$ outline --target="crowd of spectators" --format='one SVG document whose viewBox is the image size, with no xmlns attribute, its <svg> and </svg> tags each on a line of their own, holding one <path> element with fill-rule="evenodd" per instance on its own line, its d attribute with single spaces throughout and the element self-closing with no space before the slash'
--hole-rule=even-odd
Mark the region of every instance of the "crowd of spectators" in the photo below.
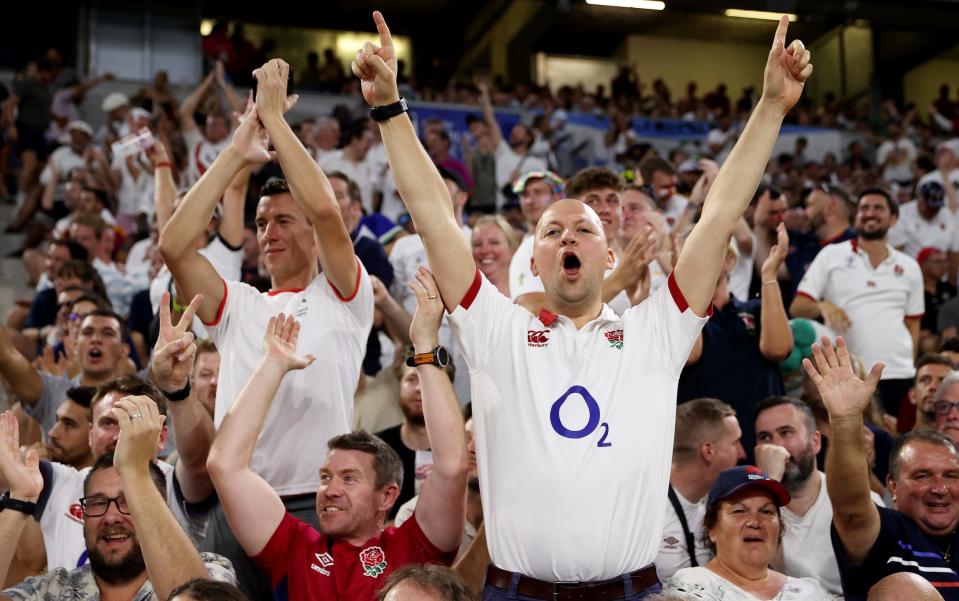
<svg viewBox="0 0 959 601">
<path fill-rule="evenodd" d="M 544 88 L 477 77 L 468 83 L 420 84 L 402 74 L 378 16 L 382 48 L 363 48 L 349 72 L 329 49 L 295 70 L 297 90 L 345 94 L 379 107 L 399 89 L 407 98 L 476 106 L 460 149 L 444 121 L 358 115 L 345 107 L 291 123 L 286 64 L 244 38 L 242 27 L 220 21 L 202 43 L 209 72 L 185 98 L 175 97 L 162 71 L 136 95 L 109 92 L 100 106 L 106 125 L 94 131 L 79 110 L 85 94 L 113 77 L 81 75 L 51 49 L 1 89 L 0 192 L 16 209 L 8 230 L 26 234 L 20 255 L 35 293 L 11 308 L 0 331 L 0 369 L 10 409 L 0 420 L 0 599 L 477 599 L 485 584 L 488 598 L 716 599 L 957 598 L 959 561 L 951 554 L 959 533 L 959 171 L 958 109 L 948 87 L 927 111 L 886 102 L 877 121 L 861 105 L 829 96 L 821 107 L 799 97 L 811 60 L 801 45 L 773 44 L 764 90 L 671 92 L 660 79 L 648 87 L 627 67 L 604 89 Z M 791 152 L 768 156 L 781 122 L 860 131 L 844 153 L 811 157 L 803 137 Z M 574 111 L 609 118 L 605 153 L 595 165 L 576 169 L 562 128 Z M 565 250 L 552 261 L 570 282 L 588 278 L 588 245 L 603 244 L 596 310 L 585 318 L 540 261 L 553 243 Z M 634 117 L 708 121 L 706 140 L 661 153 L 631 129 Z M 638 449 L 605 492 L 580 488 L 614 475 L 576 467 L 565 444 L 596 437 L 592 451 Z M 571 383 L 561 369 L 601 374 L 624 357 L 643 360 L 606 379 L 607 395 L 621 397 L 618 415 L 582 385 L 543 399 Z M 643 541 L 592 541 L 587 527 L 642 532 Z M 528 108 L 535 117 L 503 131 L 497 108 Z M 623 422 L 622 405 L 646 403 L 642 429 Z M 509 413 L 549 424 L 514 431 Z M 561 514 L 564 508 L 596 502 L 592 517 Z M 575 556 L 573 536 L 582 536 L 582 566 L 552 560 Z M 585 401 L 585 414 L 563 408 L 573 393 Z M 563 483 L 542 475 L 562 468 Z M 624 474 L 637 480 L 615 493 Z"/>
</svg>

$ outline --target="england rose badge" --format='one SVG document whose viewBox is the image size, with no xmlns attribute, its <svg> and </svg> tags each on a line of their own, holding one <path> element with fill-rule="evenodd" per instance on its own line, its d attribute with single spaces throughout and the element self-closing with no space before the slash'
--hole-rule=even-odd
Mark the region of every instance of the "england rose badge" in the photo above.
<svg viewBox="0 0 959 601">
<path fill-rule="evenodd" d="M 359 557 L 362 564 L 365 576 L 376 578 L 385 571 L 387 564 L 383 550 L 378 546 L 366 548 L 359 553 Z"/>
</svg>

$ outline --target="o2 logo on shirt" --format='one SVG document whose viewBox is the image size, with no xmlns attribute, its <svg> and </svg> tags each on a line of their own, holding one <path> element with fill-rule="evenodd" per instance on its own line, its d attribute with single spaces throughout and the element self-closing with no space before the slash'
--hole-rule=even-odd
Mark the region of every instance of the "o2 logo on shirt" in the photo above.
<svg viewBox="0 0 959 601">
<path fill-rule="evenodd" d="M 606 441 L 609 434 L 609 427 L 607 422 L 600 423 L 600 409 L 598 403 L 584 387 L 575 384 L 567 390 L 562 396 L 553 403 L 550 412 L 550 422 L 554 430 L 561 436 L 572 439 L 580 439 L 588 436 L 599 428 L 603 429 L 602 435 L 597 443 L 597 447 L 611 447 L 613 443 Z M 561 409 L 567 401 L 571 401 L 574 395 L 580 397 L 585 404 L 589 414 L 588 420 L 584 427 L 578 430 L 571 430 L 563 424 L 560 414 Z"/>
</svg>

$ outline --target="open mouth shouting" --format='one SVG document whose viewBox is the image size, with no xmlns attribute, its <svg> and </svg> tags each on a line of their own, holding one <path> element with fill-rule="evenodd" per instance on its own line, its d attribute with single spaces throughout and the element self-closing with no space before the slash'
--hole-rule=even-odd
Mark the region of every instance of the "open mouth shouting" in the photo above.
<svg viewBox="0 0 959 601">
<path fill-rule="evenodd" d="M 582 265 L 579 258 L 573 251 L 565 251 L 562 256 L 562 270 L 564 275 L 569 279 L 575 279 L 580 275 Z"/>
</svg>

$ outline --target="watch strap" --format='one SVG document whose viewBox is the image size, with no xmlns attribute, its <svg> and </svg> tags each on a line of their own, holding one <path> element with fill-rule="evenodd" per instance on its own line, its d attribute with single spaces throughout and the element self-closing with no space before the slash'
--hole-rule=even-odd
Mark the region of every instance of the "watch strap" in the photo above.
<svg viewBox="0 0 959 601">
<path fill-rule="evenodd" d="M 410 367 L 416 367 L 422 365 L 433 365 L 438 367 L 442 367 L 438 355 L 439 350 L 443 348 L 440 344 L 427 353 L 414 354 L 408 357 L 405 364 Z"/>
<path fill-rule="evenodd" d="M 381 122 L 404 113 L 408 111 L 408 105 L 406 99 L 401 97 L 398 101 L 387 105 L 371 108 L 369 112 L 370 118 L 377 122 Z"/>
<path fill-rule="evenodd" d="M 164 396 L 171 402 L 176 402 L 184 400 L 189 397 L 191 390 L 191 382 L 188 377 L 185 387 L 180 390 L 172 392 L 168 392 L 162 391 Z"/>
<path fill-rule="evenodd" d="M 0 510 L 9 509 L 31 516 L 33 515 L 36 509 L 36 503 L 34 502 L 20 500 L 10 497 L 9 492 L 4 492 L 0 497 Z"/>
</svg>

